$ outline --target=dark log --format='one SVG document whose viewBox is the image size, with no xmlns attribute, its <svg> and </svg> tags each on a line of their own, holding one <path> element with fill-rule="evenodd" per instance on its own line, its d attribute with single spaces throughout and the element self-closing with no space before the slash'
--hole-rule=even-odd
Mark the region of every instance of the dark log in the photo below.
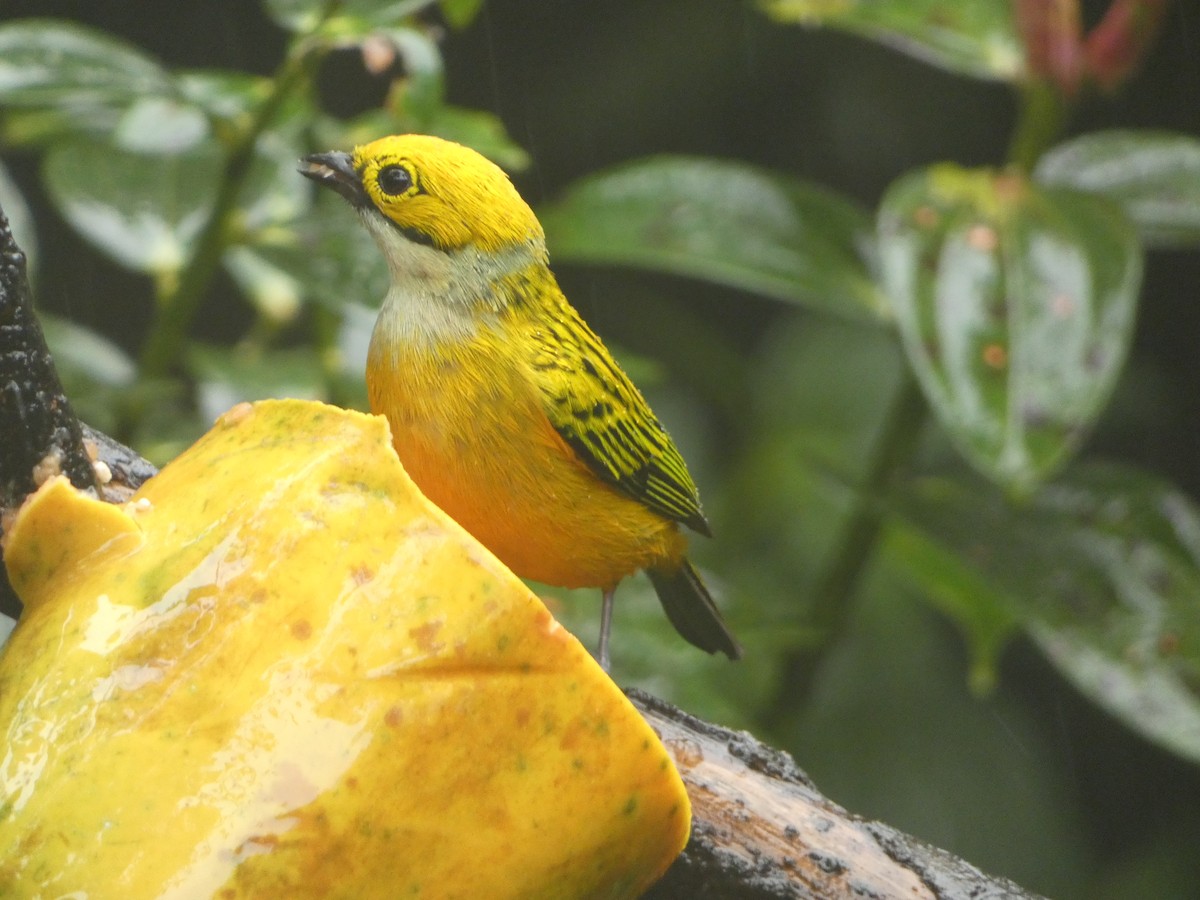
<svg viewBox="0 0 1200 900">
<path fill-rule="evenodd" d="M 73 412 L 64 391 L 34 311 L 24 252 L 16 244 L 7 219 L 0 209 L 0 506 L 15 506 L 38 485 L 39 471 L 56 470 L 66 475 L 79 489 L 96 488 L 95 471 L 84 444 L 82 425 Z"/>
<path fill-rule="evenodd" d="M 778 898 L 820 898 L 826 900 L 905 898 L 939 900 L 1029 900 L 1036 897 L 1008 880 L 989 876 L 960 859 L 882 823 L 855 816 L 822 795 L 789 755 L 764 745 L 748 734 L 717 727 L 641 691 L 631 690 L 626 693 L 660 735 L 683 778 L 693 807 L 693 832 L 687 849 L 646 897 L 661 900 L 668 898 L 771 900 Z"/>
<path fill-rule="evenodd" d="M 16 506 L 43 481 L 53 474 L 64 473 L 78 489 L 96 488 L 95 472 L 84 443 L 81 424 L 69 405 L 34 311 L 26 267 L 26 256 L 16 243 L 6 216 L 0 209 L 0 511 Z M 21 608 L 0 565 L 0 611 L 14 616 Z"/>
</svg>

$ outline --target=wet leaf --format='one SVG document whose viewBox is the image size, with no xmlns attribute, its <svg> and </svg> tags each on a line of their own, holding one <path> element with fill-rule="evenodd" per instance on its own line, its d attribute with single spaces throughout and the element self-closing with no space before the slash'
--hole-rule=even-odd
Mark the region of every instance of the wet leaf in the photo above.
<svg viewBox="0 0 1200 900">
<path fill-rule="evenodd" d="M 174 98 L 177 87 L 166 70 L 139 49 L 103 33 L 62 21 L 26 20 L 0 26 L 0 108 L 4 108 L 3 133 L 6 142 L 15 145 L 39 144 L 82 135 L 108 135 L 113 131 L 130 105 Z"/>
<path fill-rule="evenodd" d="M 268 95 L 271 83 L 269 79 L 240 72 L 201 70 L 176 73 L 176 79 L 180 95 L 197 108 L 202 110 L 212 119 L 236 122 L 251 114 L 256 106 Z M 274 119 L 275 124 L 286 117 L 282 109 Z M 299 102 L 291 99 L 290 103 Z"/>
<path fill-rule="evenodd" d="M 962 169 L 948 164 L 907 175 L 889 189 L 878 214 L 881 270 L 908 357 L 939 420 L 970 460 L 993 479 L 1019 490 L 1027 489 L 1061 465 L 1076 448 L 1107 399 L 1122 367 L 1132 333 L 1143 257 L 1135 233 L 1118 208 L 1096 196 L 1063 189 L 1042 189 L 1016 174 Z"/>
<path fill-rule="evenodd" d="M 1166 132 L 1126 130 L 1089 133 L 1051 149 L 1039 162 L 1035 176 L 1042 183 L 1102 194 L 1122 206 L 1146 242 L 1157 246 L 1200 245 L 1200 140 L 1190 135 Z"/>
<path fill-rule="evenodd" d="M 344 0 L 337 5 L 328 26 L 331 31 L 340 35 L 365 34 L 374 29 L 388 27 L 400 24 L 416 12 L 432 4 L 434 0 Z M 266 0 L 265 4 L 268 14 L 283 27 L 300 32 L 311 32 L 319 26 L 330 4 L 325 0 Z"/>
<path fill-rule="evenodd" d="M 548 237 L 552 261 L 633 266 L 703 279 L 852 318 L 876 320 L 884 314 L 883 302 L 867 270 L 872 241 L 866 216 L 847 201 L 819 187 L 737 163 L 682 157 L 658 157 L 635 162 L 587 178 L 573 186 L 559 202 L 538 211 Z"/>
<path fill-rule="evenodd" d="M 882 546 L 884 556 L 922 586 L 929 601 L 957 623 L 967 638 L 971 651 L 971 669 L 969 679 L 972 690 L 980 695 L 994 689 L 998 674 L 997 669 L 1002 649 L 1017 627 L 1019 619 L 1004 594 L 974 567 L 968 550 L 947 547 L 920 529 L 893 522 L 885 531 Z"/>
<path fill-rule="evenodd" d="M 1015 80 L 1025 72 L 1024 54 L 1009 0 L 841 0 L 766 0 L 765 7 L 769 15 L 780 21 L 808 25 L 828 26 L 864 36 L 939 67 L 976 77 Z"/>
<path fill-rule="evenodd" d="M 120 148 L 137 153 L 179 154 L 198 146 L 209 134 L 209 124 L 202 110 L 189 103 L 162 97 L 150 97 L 134 101 L 117 122 L 111 139 Z"/>
<path fill-rule="evenodd" d="M 300 309 L 305 290 L 293 274 L 271 263 L 249 247 L 239 246 L 227 251 L 223 261 L 226 269 L 262 316 L 268 321 L 276 325 L 286 324 L 294 320 Z"/>
<path fill-rule="evenodd" d="M 171 77 L 157 62 L 131 45 L 98 31 L 60 21 L 44 20 L 24 20 L 0 26 L 0 105 L 8 107 L 56 106 L 73 110 L 102 106 L 124 106 L 140 99 L 172 94 Z"/>
<path fill-rule="evenodd" d="M 66 220 L 95 246 L 128 268 L 163 276 L 178 270 L 192 251 L 196 239 L 210 211 L 220 175 L 221 157 L 219 149 L 209 141 L 180 154 L 145 154 L 119 149 L 101 141 L 78 140 L 55 145 L 45 159 L 43 174 L 50 197 Z"/>
<path fill-rule="evenodd" d="M 969 627 L 990 619 L 1001 629 L 1013 621 L 1029 632 L 1056 666 L 1091 699 L 1147 738 L 1192 761 L 1200 761 L 1200 585 L 1200 511 L 1178 488 L 1126 467 L 1092 465 L 1077 468 L 1041 490 L 1026 504 L 1012 505 L 999 493 L 969 479 L 925 479 L 903 498 L 886 544 L 890 561 L 921 583 L 951 615 Z M 912 550 L 923 546 L 941 558 L 932 565 Z"/>
<path fill-rule="evenodd" d="M 224 149 L 211 136 L 179 152 L 141 152 L 119 147 L 104 141 L 79 139 L 55 145 L 46 156 L 43 173 L 50 197 L 66 220 L 98 248 L 131 269 L 161 276 L 176 272 L 195 250 L 195 243 L 211 211 L 225 163 Z M 239 200 L 236 239 L 292 221 L 306 210 L 312 196 L 296 183 L 295 162 L 300 154 L 298 146 L 276 131 L 261 136 L 252 167 Z"/>
</svg>

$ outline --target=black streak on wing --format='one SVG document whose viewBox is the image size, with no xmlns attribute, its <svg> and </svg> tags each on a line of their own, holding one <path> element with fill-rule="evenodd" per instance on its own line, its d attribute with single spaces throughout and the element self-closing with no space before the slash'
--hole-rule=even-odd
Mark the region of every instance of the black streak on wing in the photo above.
<svg viewBox="0 0 1200 900">
<path fill-rule="evenodd" d="M 712 531 L 700 508 L 697 492 L 682 457 L 661 425 L 625 374 L 608 361 L 596 335 L 566 306 L 561 324 L 547 328 L 534 369 L 581 372 L 588 389 L 563 393 L 559 391 L 545 393 L 547 412 L 556 430 L 588 466 L 602 478 L 660 514 L 709 537 Z"/>
</svg>

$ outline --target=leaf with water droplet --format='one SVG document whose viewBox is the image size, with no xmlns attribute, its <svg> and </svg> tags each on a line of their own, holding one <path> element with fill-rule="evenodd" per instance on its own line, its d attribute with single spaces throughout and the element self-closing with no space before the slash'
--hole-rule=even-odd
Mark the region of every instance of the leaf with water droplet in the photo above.
<svg viewBox="0 0 1200 900">
<path fill-rule="evenodd" d="M 1132 334 L 1143 256 L 1133 229 L 1117 207 L 1100 197 L 1069 190 L 1040 188 L 1017 173 L 964 169 L 945 163 L 904 176 L 888 190 L 880 209 L 878 227 L 881 276 L 910 362 L 939 420 L 971 462 L 996 482 L 1025 491 L 1066 462 L 1104 405 L 1123 364 Z"/>
<path fill-rule="evenodd" d="M 103 33 L 66 22 L 47 20 L 29 20 L 0 25 L 0 104 L 10 107 L 56 106 L 75 109 L 108 105 L 122 107 L 137 100 L 171 93 L 170 76 L 157 62 L 133 46 Z"/>
<path fill-rule="evenodd" d="M 851 318 L 877 321 L 886 315 L 883 300 L 869 273 L 868 262 L 874 251 L 868 218 L 852 203 L 820 187 L 739 163 L 666 156 L 637 161 L 594 175 L 574 185 L 560 201 L 539 211 L 554 261 L 632 266 L 698 278 Z"/>
<path fill-rule="evenodd" d="M 56 144 L 47 155 L 43 173 L 49 196 L 66 220 L 98 248 L 126 267 L 162 277 L 176 273 L 190 257 L 212 209 L 225 162 L 225 150 L 211 134 L 178 153 L 124 149 L 106 141 L 82 138 Z M 295 183 L 295 161 L 300 152 L 287 136 L 274 131 L 261 135 L 246 185 L 239 196 L 236 236 L 290 222 L 308 207 L 311 197 Z"/>
<path fill-rule="evenodd" d="M 1057 146 L 1040 160 L 1035 176 L 1042 183 L 1098 193 L 1121 205 L 1147 243 L 1159 246 L 1195 246 L 1200 244 L 1200 139 L 1190 135 L 1144 130 L 1114 130 L 1087 134 Z"/>
<path fill-rule="evenodd" d="M 326 0 L 266 0 L 265 7 L 269 15 L 282 26 L 290 30 L 304 32 L 312 31 L 327 17 L 334 22 L 333 29 L 341 39 L 367 35 L 375 30 L 400 24 L 428 5 L 431 0 L 346 0 L 332 5 Z M 330 8 L 335 12 L 330 17 Z"/>
<path fill-rule="evenodd" d="M 1016 26 L 1011 3 L 1006 0 L 907 0 L 903 2 L 881 2 L 873 0 L 769 0 L 765 5 L 768 14 L 779 21 L 836 28 L 874 40 L 943 69 L 982 78 L 1016 80 L 1026 73 L 1025 54 Z"/>
<path fill-rule="evenodd" d="M 186 260 L 211 209 L 220 173 L 220 150 L 209 140 L 179 154 L 141 153 L 116 148 L 105 142 L 82 139 L 58 144 L 46 156 L 43 174 L 51 199 L 67 221 L 103 252 L 130 269 L 166 276 L 179 270 Z"/>
<path fill-rule="evenodd" d="M 1200 762 L 1200 596 L 1200 509 L 1176 487 L 1133 468 L 1090 464 L 1073 469 L 1022 504 L 1014 504 L 995 489 L 968 476 L 919 480 L 897 502 L 901 515 L 891 521 L 885 543 L 888 562 L 919 582 L 937 604 L 963 626 L 988 665 L 1016 625 L 1029 633 L 1050 659 L 1086 696 L 1146 738 L 1186 758 Z"/>
</svg>

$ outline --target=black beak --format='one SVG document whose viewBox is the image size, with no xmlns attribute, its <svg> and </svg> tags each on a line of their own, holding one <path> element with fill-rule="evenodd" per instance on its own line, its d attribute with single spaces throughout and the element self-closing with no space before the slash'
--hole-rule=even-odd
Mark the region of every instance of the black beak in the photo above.
<svg viewBox="0 0 1200 900">
<path fill-rule="evenodd" d="M 311 154 L 300 160 L 303 164 L 298 170 L 302 175 L 334 190 L 356 207 L 369 206 L 369 200 L 363 188 L 358 174 L 354 169 L 351 156 L 344 152 L 332 151 L 325 153 Z"/>
</svg>

